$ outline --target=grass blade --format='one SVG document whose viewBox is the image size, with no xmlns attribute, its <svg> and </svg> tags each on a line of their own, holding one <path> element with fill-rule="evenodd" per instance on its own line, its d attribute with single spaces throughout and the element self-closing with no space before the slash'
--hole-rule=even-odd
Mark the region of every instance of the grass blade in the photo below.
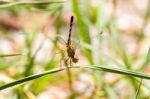
<svg viewBox="0 0 150 99">
<path fill-rule="evenodd" d="M 145 79 L 150 79 L 150 75 L 144 74 L 145 73 L 140 73 L 138 72 L 125 69 L 111 68 L 106 66 L 98 65 L 90 65 L 86 66 L 73 66 L 68 68 L 87 68 L 96 70 L 108 72 L 127 75 L 135 77 L 137 77 Z M 46 71 L 42 73 L 33 75 L 23 78 L 19 80 L 14 81 L 4 85 L 0 86 L 0 90 L 2 90 L 16 85 L 21 84 L 25 82 L 33 80 L 41 77 L 45 75 L 52 74 L 66 69 L 66 67 L 60 67 L 62 68 L 57 68 L 47 71 Z"/>
<path fill-rule="evenodd" d="M 148 52 L 146 58 L 146 59 L 143 64 L 139 70 L 144 71 L 148 65 L 150 61 L 150 48 L 149 46 Z"/>
<path fill-rule="evenodd" d="M 23 54 L 0 54 L 0 57 L 5 57 L 14 56 L 18 56 Z"/>
<path fill-rule="evenodd" d="M 42 73 L 29 76 L 19 80 L 14 81 L 10 83 L 0 86 L 0 90 L 2 90 L 16 85 L 21 84 L 25 82 L 30 81 L 36 79 L 45 75 L 55 73 L 63 70 L 66 68 L 55 68 L 57 69 L 53 69 Z"/>
<path fill-rule="evenodd" d="M 72 0 L 73 10 L 75 15 L 77 19 L 77 23 L 79 31 L 79 34 L 81 38 L 85 43 L 90 44 L 91 44 L 91 40 L 88 28 L 89 28 L 89 25 L 87 21 L 85 16 L 81 14 L 83 12 L 81 12 L 79 7 L 78 0 Z M 87 57 L 90 63 L 91 64 L 95 63 L 93 61 L 92 51 L 90 49 L 86 48 L 85 50 L 85 54 Z"/>
<path fill-rule="evenodd" d="M 136 93 L 135 99 L 139 98 L 138 97 L 138 93 L 139 94 L 142 83 L 143 79 L 141 79 L 139 86 Z"/>
<path fill-rule="evenodd" d="M 150 46 L 148 50 L 148 51 L 145 62 L 144 63 L 142 66 L 141 70 L 143 71 L 145 69 L 149 62 L 150 58 Z M 138 97 L 139 91 L 140 93 L 140 88 L 142 84 L 143 79 L 141 79 L 139 86 L 136 93 L 135 99 L 139 98 Z"/>
<path fill-rule="evenodd" d="M 43 4 L 48 4 L 59 3 L 63 3 L 65 1 L 50 1 L 52 0 L 48 1 L 50 0 L 46 1 L 39 0 L 37 1 L 29 1 L 15 2 L 11 2 L 3 4 L 0 5 L 0 10 L 2 8 L 6 8 L 19 5 L 34 5 L 32 4 L 36 5 Z"/>
</svg>

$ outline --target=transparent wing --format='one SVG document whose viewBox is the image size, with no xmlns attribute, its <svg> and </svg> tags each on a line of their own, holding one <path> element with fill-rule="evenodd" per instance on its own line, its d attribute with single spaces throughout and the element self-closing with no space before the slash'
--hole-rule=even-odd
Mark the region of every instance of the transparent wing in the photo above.
<svg viewBox="0 0 150 99">
<path fill-rule="evenodd" d="M 66 45 L 67 43 L 66 42 L 62 37 L 58 36 L 57 38 L 56 36 L 56 41 L 59 43 L 63 44 L 61 45 Z"/>
<path fill-rule="evenodd" d="M 72 46 L 76 49 L 83 47 L 81 45 L 80 39 L 75 38 L 77 39 L 72 38 L 71 41 Z"/>
<path fill-rule="evenodd" d="M 66 44 L 67 44 L 63 38 L 59 36 L 57 37 L 56 38 L 57 43 L 59 52 L 60 50 L 64 50 L 65 52 L 66 48 Z"/>
</svg>

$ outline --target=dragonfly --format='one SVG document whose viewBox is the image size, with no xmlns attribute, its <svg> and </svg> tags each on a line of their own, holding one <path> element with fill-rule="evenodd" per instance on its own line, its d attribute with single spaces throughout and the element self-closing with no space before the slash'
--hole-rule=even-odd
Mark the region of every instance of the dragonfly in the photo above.
<svg viewBox="0 0 150 99">
<path fill-rule="evenodd" d="M 67 57 L 64 61 L 65 65 L 71 64 L 70 65 L 73 63 L 76 63 L 80 60 L 76 57 L 75 56 L 76 50 L 74 46 L 72 44 L 71 40 L 72 30 L 74 18 L 72 15 L 70 19 L 70 24 L 68 37 L 67 41 L 68 42 L 64 41 L 65 40 L 60 37 L 58 38 L 59 40 L 60 41 L 64 43 L 65 43 L 65 45 L 67 53 Z"/>
<path fill-rule="evenodd" d="M 67 46 L 67 53 L 68 57 L 65 61 L 66 64 L 69 60 L 71 64 L 73 61 L 73 63 L 77 63 L 79 59 L 75 57 L 75 53 L 76 49 L 72 46 L 71 41 L 71 36 L 73 23 L 74 18 L 72 15 L 70 21 L 70 26 L 68 38 L 66 48 Z"/>
<path fill-rule="evenodd" d="M 73 84 L 72 79 L 71 71 L 69 69 L 68 65 L 72 66 L 72 63 L 76 63 L 80 60 L 79 59 L 75 57 L 75 54 L 76 50 L 73 46 L 71 40 L 72 29 L 74 18 L 72 15 L 70 19 L 70 24 L 68 37 L 67 41 L 68 42 L 64 41 L 65 40 L 60 37 L 56 38 L 60 41 L 62 41 L 62 43 L 65 43 L 66 50 L 67 54 L 67 58 L 64 59 L 64 63 L 67 68 L 67 72 L 69 85 L 69 88 L 71 92 L 73 91 L 72 82 Z"/>
</svg>

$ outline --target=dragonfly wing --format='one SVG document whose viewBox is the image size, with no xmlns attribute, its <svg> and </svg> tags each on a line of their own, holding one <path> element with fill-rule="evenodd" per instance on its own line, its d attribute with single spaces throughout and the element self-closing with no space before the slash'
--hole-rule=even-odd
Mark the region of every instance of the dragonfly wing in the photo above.
<svg viewBox="0 0 150 99">
<path fill-rule="evenodd" d="M 58 45 L 58 49 L 60 50 L 64 50 L 65 52 L 66 48 L 66 44 L 67 44 L 63 38 L 59 36 L 55 38 L 57 39 L 56 40 Z"/>
<path fill-rule="evenodd" d="M 62 43 L 60 44 L 65 45 L 68 44 L 66 42 L 62 37 L 58 36 L 57 38 L 56 36 L 56 41 L 57 39 L 58 43 Z"/>
<path fill-rule="evenodd" d="M 75 49 L 80 48 L 81 48 L 81 44 L 79 39 L 72 39 L 71 41 L 72 45 Z"/>
</svg>

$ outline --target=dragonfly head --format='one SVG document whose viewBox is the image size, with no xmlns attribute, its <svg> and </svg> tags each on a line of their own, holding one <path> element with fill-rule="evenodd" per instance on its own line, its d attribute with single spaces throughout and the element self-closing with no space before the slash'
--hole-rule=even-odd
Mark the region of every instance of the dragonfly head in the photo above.
<svg viewBox="0 0 150 99">
<path fill-rule="evenodd" d="M 76 63 L 80 60 L 78 58 L 74 58 L 71 60 L 75 63 Z"/>
</svg>

